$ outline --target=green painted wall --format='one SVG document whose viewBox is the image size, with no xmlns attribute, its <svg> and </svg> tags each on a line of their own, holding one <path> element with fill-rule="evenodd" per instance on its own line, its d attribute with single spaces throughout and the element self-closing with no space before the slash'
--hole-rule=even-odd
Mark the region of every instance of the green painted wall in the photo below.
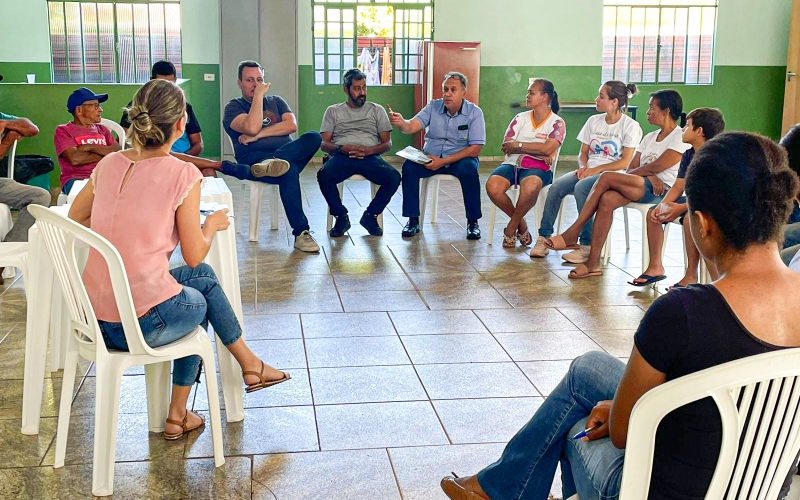
<svg viewBox="0 0 800 500">
<path fill-rule="evenodd" d="M 183 63 L 182 77 L 190 80 L 182 85 L 201 125 L 204 144 L 203 157 L 219 159 L 221 155 L 220 140 L 220 133 L 221 113 L 220 109 L 219 64 L 195 64 Z M 203 78 L 206 73 L 215 74 L 215 82 L 206 82 Z"/>
<path fill-rule="evenodd" d="M 17 154 L 36 154 L 50 156 L 56 168 L 51 174 L 51 187 L 59 186 L 58 179 L 60 171 L 57 161 L 53 139 L 55 129 L 58 125 L 72 121 L 72 116 L 66 110 L 67 97 L 79 84 L 5 84 L 0 84 L 0 111 L 29 118 L 39 127 L 40 133 L 35 137 L 22 140 L 18 147 Z M 123 110 L 140 86 L 136 84 L 90 84 L 87 86 L 97 93 L 109 93 L 109 100 L 103 104 L 103 117 L 117 121 Z"/>
<path fill-rule="evenodd" d="M 299 103 L 297 112 L 299 129 L 301 133 L 310 130 L 319 130 L 324 112 L 329 105 L 343 102 L 346 98 L 341 86 L 337 85 L 316 86 L 314 80 L 312 66 L 302 64 L 299 68 Z M 402 86 L 371 86 L 368 91 L 368 100 L 383 105 L 391 105 L 393 110 L 407 117 L 413 116 L 414 92 L 413 86 L 406 85 Z M 413 137 L 396 132 L 392 136 L 392 148 L 389 154 L 393 154 L 411 144 Z"/>
<path fill-rule="evenodd" d="M 27 82 L 26 74 L 36 74 L 35 82 L 39 83 L 47 83 L 51 82 L 50 66 L 50 62 L 0 62 L 0 75 L 3 75 L 3 83 L 22 83 Z"/>
<path fill-rule="evenodd" d="M 778 139 L 781 123 L 785 66 L 716 66 L 714 84 L 705 86 L 687 85 L 641 85 L 639 94 L 631 100 L 631 104 L 640 106 L 637 118 L 646 133 L 656 129 L 647 123 L 645 114 L 650 91 L 670 87 L 679 91 L 684 99 L 685 112 L 703 106 L 720 108 L 725 116 L 728 129 L 749 130 Z M 529 77 L 542 77 L 552 80 L 561 99 L 591 101 L 596 97 L 601 77 L 600 66 L 528 66 L 524 67 L 504 66 L 481 66 L 480 105 L 484 112 L 487 132 L 487 144 L 482 151 L 483 156 L 498 156 L 502 154 L 500 147 L 505 130 L 512 117 L 522 109 L 512 109 L 510 104 L 524 101 Z M 339 86 L 314 86 L 311 66 L 300 66 L 300 127 L 302 131 L 317 129 L 326 106 L 344 99 Z M 413 87 L 409 86 L 370 87 L 369 100 L 383 104 L 391 104 L 392 108 L 409 118 L 413 113 Z M 576 156 L 581 148 L 576 136 L 591 112 L 565 111 L 561 113 L 567 124 L 567 137 L 562 154 Z M 393 151 L 410 143 L 410 137 L 393 133 Z"/>
</svg>

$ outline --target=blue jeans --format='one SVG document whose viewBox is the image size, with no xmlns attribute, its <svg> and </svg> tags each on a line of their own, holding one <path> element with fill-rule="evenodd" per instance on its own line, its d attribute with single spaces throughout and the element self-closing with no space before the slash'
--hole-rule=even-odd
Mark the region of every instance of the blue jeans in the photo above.
<svg viewBox="0 0 800 500">
<path fill-rule="evenodd" d="M 174 342 L 190 333 L 199 325 L 206 329 L 210 321 L 216 334 L 225 346 L 231 345 L 241 337 L 242 329 L 228 300 L 218 281 L 212 268 L 206 264 L 202 263 L 196 267 L 182 266 L 169 272 L 184 288 L 179 294 L 155 306 L 138 319 L 145 342 L 151 347 L 158 347 Z M 173 384 L 177 386 L 191 386 L 199 376 L 201 360 L 199 356 L 194 355 L 174 360 L 173 375 Z M 106 346 L 110 349 L 127 351 L 128 347 L 122 323 L 98 321 Z"/>
<path fill-rule="evenodd" d="M 553 181 L 546 199 L 544 211 L 538 232 L 541 237 L 549 238 L 553 234 L 555 220 L 560 209 L 563 198 L 570 194 L 574 195 L 579 213 L 581 211 L 591 190 L 600 174 L 588 177 L 581 180 L 573 173 L 568 173 Z M 594 218 L 591 218 L 583 227 L 579 236 L 579 244 L 587 246 L 591 244 L 591 240 Z"/>
<path fill-rule="evenodd" d="M 276 158 L 285 160 L 290 163 L 290 170 L 280 177 L 254 177 L 248 165 L 234 163 L 223 161 L 221 170 L 223 174 L 229 175 L 242 180 L 258 181 L 279 186 L 281 200 L 289 223 L 293 230 L 292 234 L 296 236 L 309 229 L 309 224 L 302 207 L 302 196 L 299 179 L 300 174 L 319 148 L 321 143 L 321 135 L 315 131 L 310 131 L 303 134 L 297 139 L 286 144 L 271 154 L 265 154 L 264 159 Z"/>
<path fill-rule="evenodd" d="M 478 171 L 479 165 L 478 158 L 472 157 L 467 157 L 437 170 L 430 170 L 419 164 L 406 160 L 402 167 L 403 217 L 417 217 L 421 214 L 419 210 L 420 202 L 420 191 L 419 187 L 420 179 L 439 174 L 449 174 L 458 178 L 461 185 L 467 220 L 477 220 L 482 217 L 481 206 L 481 186 Z"/>
<path fill-rule="evenodd" d="M 373 155 L 360 159 L 351 159 L 347 154 L 333 154 L 318 172 L 317 177 L 320 189 L 330 208 L 331 215 L 338 217 L 348 213 L 347 209 L 343 204 L 338 191 L 337 185 L 353 175 L 361 175 L 371 182 L 380 186 L 374 198 L 366 209 L 369 214 L 378 215 L 382 213 L 399 187 L 401 180 L 400 173 L 393 167 L 387 163 L 378 155 Z"/>
<path fill-rule="evenodd" d="M 553 177 L 552 171 L 546 171 L 534 168 L 526 169 L 517 168 L 514 164 L 503 163 L 494 170 L 491 175 L 502 177 L 508 181 L 512 186 L 519 185 L 523 179 L 532 175 L 540 178 L 544 187 L 552 183 Z"/>
<path fill-rule="evenodd" d="M 585 428 L 586 419 L 598 401 L 613 399 L 625 368 L 624 363 L 604 352 L 591 351 L 575 359 L 570 366 L 569 371 L 527 424 L 511 439 L 499 460 L 477 473 L 478 482 L 492 500 L 544 500 L 548 496 L 557 464 L 561 463 L 563 491 L 565 499 L 577 493 L 582 500 L 612 500 L 618 497 L 624 458 L 624 450 L 617 449 L 608 438 L 587 442 L 571 440 L 571 436 Z"/>
</svg>

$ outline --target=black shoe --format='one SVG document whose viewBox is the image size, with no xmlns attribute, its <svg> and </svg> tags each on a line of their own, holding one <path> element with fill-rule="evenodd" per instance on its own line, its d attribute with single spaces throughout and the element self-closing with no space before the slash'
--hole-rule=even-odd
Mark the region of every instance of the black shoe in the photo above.
<svg viewBox="0 0 800 500">
<path fill-rule="evenodd" d="M 375 236 L 379 236 L 383 235 L 383 231 L 377 221 L 377 215 L 370 214 L 365 210 L 359 222 L 368 232 L 371 235 Z"/>
<path fill-rule="evenodd" d="M 477 240 L 481 238 L 481 232 L 477 220 L 472 221 L 468 221 L 467 233 L 466 240 Z"/>
<path fill-rule="evenodd" d="M 330 232 L 330 237 L 342 237 L 351 227 L 351 225 L 348 214 L 343 214 L 343 215 L 335 217 L 336 221 Z"/>
<path fill-rule="evenodd" d="M 418 217 L 410 217 L 408 222 L 405 226 L 402 231 L 402 237 L 412 237 L 416 235 L 416 234 L 420 232 L 419 219 Z"/>
</svg>

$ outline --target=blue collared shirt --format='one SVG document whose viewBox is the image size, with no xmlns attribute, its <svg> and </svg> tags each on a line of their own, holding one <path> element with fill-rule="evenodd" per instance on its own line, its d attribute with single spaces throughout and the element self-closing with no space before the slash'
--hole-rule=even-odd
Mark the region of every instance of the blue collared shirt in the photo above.
<svg viewBox="0 0 800 500">
<path fill-rule="evenodd" d="M 444 105 L 443 98 L 430 101 L 415 117 L 426 128 L 424 150 L 426 154 L 442 157 L 446 157 L 454 154 L 471 145 L 484 145 L 486 141 L 484 116 L 481 108 L 465 99 L 463 100 L 461 109 L 453 116 L 448 113 Z"/>
</svg>

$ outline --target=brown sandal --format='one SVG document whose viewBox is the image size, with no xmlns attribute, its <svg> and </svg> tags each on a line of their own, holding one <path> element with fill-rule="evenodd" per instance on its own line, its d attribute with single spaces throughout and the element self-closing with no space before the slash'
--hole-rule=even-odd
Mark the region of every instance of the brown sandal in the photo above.
<svg viewBox="0 0 800 500">
<path fill-rule="evenodd" d="M 578 249 L 581 247 L 577 243 L 567 244 L 562 235 L 556 235 L 545 240 L 545 246 L 552 250 L 560 251 L 565 250 L 569 250 Z"/>
<path fill-rule="evenodd" d="M 264 364 L 261 360 L 261 368 L 260 372 L 250 371 L 243 371 L 242 374 L 243 378 L 248 375 L 254 375 L 259 377 L 259 382 L 247 385 L 245 390 L 248 393 L 254 392 L 268 387 L 273 386 L 291 379 L 291 375 L 285 372 L 280 372 L 284 375 L 281 379 L 275 380 L 268 380 L 263 376 Z"/>
<path fill-rule="evenodd" d="M 186 414 L 182 420 L 180 421 L 168 418 L 165 420 L 169 424 L 178 425 L 182 427 L 182 431 L 178 433 L 172 434 L 168 433 L 164 430 L 164 438 L 171 441 L 179 439 L 185 434 L 191 431 L 199 428 L 205 425 L 205 421 L 203 416 L 194 412 L 187 410 Z M 191 427 L 187 427 L 187 421 L 189 413 L 193 413 L 201 419 L 201 421 L 198 425 Z"/>
</svg>

